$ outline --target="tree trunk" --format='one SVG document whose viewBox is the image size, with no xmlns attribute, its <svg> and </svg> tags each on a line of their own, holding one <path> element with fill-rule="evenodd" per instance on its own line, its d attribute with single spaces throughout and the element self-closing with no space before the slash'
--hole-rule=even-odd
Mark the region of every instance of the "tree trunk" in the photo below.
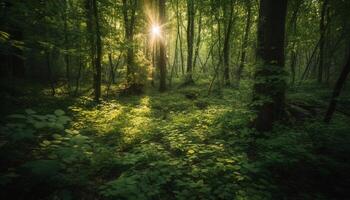
<svg viewBox="0 0 350 200">
<path fill-rule="evenodd" d="M 237 73 L 237 82 L 239 86 L 240 82 L 244 67 L 245 67 L 246 58 L 247 50 L 249 39 L 249 33 L 250 33 L 252 13 L 251 12 L 251 4 L 250 0 L 248 0 L 246 4 L 247 14 L 247 19 L 246 24 L 243 41 L 242 46 L 240 61 L 240 62 Z"/>
<path fill-rule="evenodd" d="M 233 0 L 232 0 L 229 2 L 230 4 L 229 8 L 230 12 L 228 19 L 229 20 L 225 19 L 226 23 L 226 28 L 223 51 L 223 55 L 224 73 L 224 84 L 227 86 L 231 85 L 230 84 L 230 69 L 229 71 L 230 65 L 230 46 L 231 48 L 230 38 L 233 24 L 233 20 L 234 4 Z M 226 10 L 228 9 L 224 8 L 224 12 L 228 12 Z"/>
<path fill-rule="evenodd" d="M 93 0 L 93 5 L 92 3 L 94 16 L 95 27 L 96 47 L 96 58 L 95 62 L 94 79 L 94 99 L 97 103 L 100 99 L 101 95 L 101 75 L 102 69 L 101 65 L 102 53 L 102 46 L 100 29 L 97 3 L 96 1 L 98 0 Z"/>
<path fill-rule="evenodd" d="M 94 21 L 93 4 L 92 0 L 86 0 L 85 2 L 87 18 L 86 20 L 87 26 L 88 37 L 88 41 L 90 45 L 90 59 L 91 66 L 93 69 L 93 75 L 94 81 L 95 79 L 95 74 L 96 56 L 96 51 L 97 53 L 96 44 L 96 40 L 94 32 L 95 31 L 94 24 L 95 26 Z M 95 86 L 95 81 L 93 83 L 93 89 Z"/>
<path fill-rule="evenodd" d="M 49 83 L 51 88 L 51 92 L 52 96 L 55 96 L 56 93 L 54 84 L 52 76 L 51 62 L 49 61 L 51 60 L 50 57 L 50 52 L 47 51 L 45 54 L 46 54 L 46 58 L 47 70 L 47 75 Z"/>
<path fill-rule="evenodd" d="M 69 47 L 68 40 L 68 9 L 67 4 L 68 4 L 67 0 L 64 1 L 65 6 L 64 17 L 64 35 L 65 51 L 66 49 L 65 56 L 66 71 L 67 85 L 68 93 L 70 96 L 71 91 L 70 68 L 69 56 L 68 51 Z"/>
<path fill-rule="evenodd" d="M 325 23 L 326 25 L 326 20 L 325 20 L 328 7 L 328 1 L 330 0 L 324 0 L 323 3 L 321 12 L 320 29 L 320 46 L 319 59 L 318 75 L 318 79 L 317 79 L 319 83 L 322 83 L 323 79 L 324 62 L 325 46 L 325 38 L 326 28 Z"/>
<path fill-rule="evenodd" d="M 79 66 L 78 73 L 76 79 L 76 85 L 75 89 L 74 96 L 77 96 L 79 91 L 80 83 L 81 73 L 83 65 L 82 61 L 82 57 L 83 56 L 79 55 Z"/>
<path fill-rule="evenodd" d="M 189 84 L 194 83 L 193 78 L 193 52 L 194 32 L 194 21 L 195 15 L 194 0 L 187 0 L 187 15 L 188 19 L 187 30 L 187 46 L 188 50 L 187 65 L 187 73 L 186 82 L 184 83 Z"/>
<path fill-rule="evenodd" d="M 160 92 L 164 92 L 166 89 L 166 59 L 167 61 L 166 54 L 166 44 L 165 34 L 165 30 L 162 30 L 161 35 L 161 41 L 159 42 L 160 46 L 159 53 L 159 61 L 160 79 L 160 84 L 159 88 Z M 165 0 L 159 0 L 159 12 L 160 24 L 166 24 L 165 7 Z"/>
<path fill-rule="evenodd" d="M 285 93 L 286 84 L 284 78 L 284 57 L 285 23 L 287 8 L 287 0 L 260 0 L 260 12 L 258 29 L 257 68 L 255 73 L 254 96 L 254 107 L 257 112 L 257 117 L 254 124 L 255 128 L 260 132 L 269 131 L 272 129 L 274 122 L 280 120 L 284 116 Z"/>
<path fill-rule="evenodd" d="M 184 64 L 184 62 L 183 47 L 182 38 L 180 22 L 180 20 L 182 24 L 182 22 L 181 18 L 182 19 L 179 15 L 179 0 L 176 0 L 176 13 L 177 21 L 176 19 L 177 23 L 177 36 L 179 39 L 180 55 L 181 61 L 181 65 L 182 75 L 186 74 L 185 73 Z"/>
<path fill-rule="evenodd" d="M 291 42 L 290 43 L 291 47 L 290 54 L 290 61 L 291 79 L 291 85 L 293 85 L 295 84 L 296 72 L 297 56 L 297 48 L 296 50 L 297 43 L 296 41 L 297 27 L 298 14 L 303 1 L 300 0 L 298 1 L 296 1 L 296 3 L 291 19 L 290 18 L 289 29 L 290 33 L 293 37 Z M 288 44 L 289 41 L 285 42 Z"/>
<path fill-rule="evenodd" d="M 335 86 L 331 100 L 326 114 L 324 120 L 327 124 L 328 123 L 330 122 L 335 111 L 336 110 L 337 100 L 340 95 L 343 88 L 345 84 L 347 78 L 350 72 L 350 49 L 349 47 L 349 52 L 347 62 L 343 68 L 343 69 L 337 82 Z"/>
<path fill-rule="evenodd" d="M 193 70 L 195 70 L 197 62 L 197 58 L 199 57 L 199 53 L 201 41 L 202 24 L 202 12 L 200 9 L 199 13 L 200 12 L 198 19 L 198 30 L 196 44 L 195 52 L 194 57 L 193 66 Z"/>
<path fill-rule="evenodd" d="M 125 36 L 126 42 L 128 46 L 126 54 L 127 75 L 127 83 L 130 84 L 134 84 L 135 79 L 134 74 L 134 68 L 133 70 L 134 64 L 134 49 L 133 45 L 134 35 L 134 30 L 136 15 L 136 9 L 138 0 L 132 0 L 130 6 L 127 1 L 128 0 L 123 0 L 123 12 L 125 31 Z"/>
</svg>

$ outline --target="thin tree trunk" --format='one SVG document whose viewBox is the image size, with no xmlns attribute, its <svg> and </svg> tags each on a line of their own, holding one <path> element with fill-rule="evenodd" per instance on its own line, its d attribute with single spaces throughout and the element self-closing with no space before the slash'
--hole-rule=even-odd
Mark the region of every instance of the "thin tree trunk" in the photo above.
<svg viewBox="0 0 350 200">
<path fill-rule="evenodd" d="M 239 65 L 237 72 L 237 83 L 239 86 L 240 82 L 244 67 L 245 67 L 246 57 L 248 44 L 249 40 L 249 36 L 251 25 L 251 17 L 252 19 L 251 10 L 251 0 L 247 0 L 246 6 L 247 14 L 247 19 L 246 24 L 243 41 L 242 46 L 242 50 Z"/>
<path fill-rule="evenodd" d="M 350 72 L 350 49 L 349 47 L 349 52 L 347 62 L 343 68 L 343 69 L 337 82 L 335 86 L 331 100 L 326 114 L 324 120 L 327 124 L 328 123 L 330 122 L 335 111 L 338 100 L 337 100 L 340 95 L 343 88 L 345 84 L 347 78 Z"/>
<path fill-rule="evenodd" d="M 179 15 L 179 0 L 176 0 L 176 13 L 177 21 L 176 19 L 177 23 L 177 36 L 179 39 L 180 51 L 181 65 L 182 75 L 184 75 L 185 74 L 184 63 L 183 46 L 181 30 L 180 21 L 181 21 L 181 17 Z"/>
<path fill-rule="evenodd" d="M 64 3 L 65 8 L 64 13 L 64 35 L 65 51 L 66 49 L 65 56 L 66 71 L 67 85 L 68 92 L 69 96 L 71 92 L 71 86 L 70 81 L 71 83 L 70 76 L 70 66 L 68 50 L 69 49 L 68 44 L 68 15 L 68 3 L 67 1 L 69 0 L 65 0 Z"/>
<path fill-rule="evenodd" d="M 112 55 L 110 52 L 108 55 L 110 67 L 110 74 L 108 83 L 107 87 L 107 91 L 106 94 L 108 98 L 109 96 L 109 94 L 110 88 L 113 82 L 114 84 L 115 82 L 115 71 L 117 70 L 120 63 L 121 57 L 122 54 L 119 55 L 117 62 L 115 65 L 113 64 Z"/>
<path fill-rule="evenodd" d="M 178 42 L 179 38 L 177 34 L 175 44 L 174 58 L 172 67 L 170 76 L 169 81 L 169 87 L 173 86 L 172 85 L 172 81 L 173 75 L 175 71 L 175 69 L 177 74 L 177 70 L 176 70 L 178 66 Z"/>
<path fill-rule="evenodd" d="M 193 66 L 193 70 L 194 72 L 196 67 L 197 61 L 197 59 L 199 55 L 200 46 L 201 40 L 202 24 L 202 10 L 198 11 L 200 12 L 198 19 L 198 29 L 196 45 L 194 59 Z"/>
<path fill-rule="evenodd" d="M 97 102 L 99 102 L 101 95 L 101 78 L 102 68 L 101 64 L 102 54 L 102 46 L 100 29 L 97 3 L 96 1 L 98 0 L 93 0 L 93 8 L 95 27 L 96 47 L 96 55 L 94 77 L 94 100 Z"/>
<path fill-rule="evenodd" d="M 205 61 L 203 65 L 203 68 L 205 71 L 203 71 L 205 74 L 206 71 L 206 66 L 210 58 L 213 54 L 213 50 L 216 45 L 218 42 L 218 40 L 216 40 L 215 43 L 212 44 L 210 48 L 207 56 Z"/>
<path fill-rule="evenodd" d="M 46 52 L 46 62 L 47 66 L 48 80 L 51 88 L 51 92 L 52 96 L 55 96 L 56 93 L 54 83 L 52 77 L 52 72 L 50 58 L 50 52 Z"/>
<path fill-rule="evenodd" d="M 224 23 L 227 25 L 226 28 L 224 43 L 223 52 L 224 74 L 224 84 L 227 86 L 231 85 L 230 84 L 230 46 L 230 37 L 232 33 L 233 19 L 234 5 L 234 1 L 232 0 L 229 2 L 230 4 L 229 8 L 230 12 L 228 22 L 229 23 Z M 226 8 L 224 8 L 225 11 L 223 12 L 226 12 Z M 224 20 L 227 21 L 227 19 Z"/>
<path fill-rule="evenodd" d="M 319 83 L 322 83 L 323 79 L 324 62 L 325 46 L 325 32 L 326 34 L 325 28 L 326 30 L 325 21 L 326 21 L 325 19 L 328 7 L 328 1 L 330 0 L 324 0 L 323 3 L 321 12 L 320 29 L 320 50 L 319 54 L 320 60 L 318 70 L 318 79 L 317 79 Z"/>
<path fill-rule="evenodd" d="M 81 55 L 79 55 L 79 66 L 78 73 L 76 79 L 76 86 L 74 94 L 74 96 L 77 96 L 79 91 L 80 80 L 82 67 L 83 66 L 82 61 Z"/>
<path fill-rule="evenodd" d="M 165 30 L 162 30 L 161 34 L 162 36 L 162 40 L 158 43 L 160 44 L 159 55 L 159 61 L 160 79 L 159 91 L 163 93 L 166 89 L 166 78 L 167 68 L 166 70 L 167 65 L 166 60 L 167 62 L 166 53 L 166 46 L 165 41 L 166 43 L 165 36 Z M 160 24 L 164 24 L 166 23 L 165 14 L 165 0 L 159 0 L 159 12 Z"/>
<path fill-rule="evenodd" d="M 134 68 L 134 49 L 133 45 L 134 35 L 135 17 L 137 4 L 138 0 L 132 0 L 132 5 L 128 4 L 127 0 L 123 0 L 123 12 L 125 31 L 125 37 L 126 41 L 128 44 L 128 46 L 126 54 L 127 76 L 127 83 L 130 84 L 134 84 L 135 79 L 133 71 L 134 71 L 133 66 Z"/>
<path fill-rule="evenodd" d="M 291 85 L 293 85 L 295 84 L 296 72 L 297 57 L 297 53 L 296 44 L 297 43 L 295 38 L 297 31 L 297 26 L 298 14 L 303 1 L 300 0 L 298 1 L 296 1 L 296 6 L 294 9 L 292 16 L 290 20 L 289 27 L 290 33 L 292 34 L 293 38 L 291 42 L 290 41 L 291 46 L 290 55 L 290 61 L 291 79 Z M 288 45 L 288 39 L 285 40 L 287 40 L 286 44 Z M 287 35 L 288 37 L 288 34 Z"/>
<path fill-rule="evenodd" d="M 326 55 L 325 55 L 327 59 L 326 64 L 326 83 L 330 84 L 330 76 L 331 64 L 330 59 L 333 57 L 329 55 L 331 54 L 329 50 L 331 46 L 331 28 L 327 28 L 326 33 L 325 33 L 327 38 L 326 45 L 327 45 L 326 49 L 328 50 Z M 330 8 L 327 9 L 327 15 L 326 13 L 327 19 L 327 24 L 329 24 L 331 20 L 330 12 Z"/>
<path fill-rule="evenodd" d="M 187 73 L 186 82 L 184 83 L 189 84 L 194 83 L 193 78 L 193 53 L 194 33 L 194 21 L 195 15 L 194 0 L 187 0 L 187 13 L 188 17 L 187 32 L 187 46 L 188 50 L 187 63 Z"/>
<path fill-rule="evenodd" d="M 151 73 L 152 79 L 151 84 L 154 88 L 155 86 L 155 78 L 156 58 L 157 42 L 155 41 L 152 45 L 152 75 Z"/>
<path fill-rule="evenodd" d="M 307 64 L 300 80 L 299 85 L 300 85 L 305 78 L 307 74 L 310 70 L 310 69 L 313 59 L 317 52 L 318 46 L 319 48 L 320 42 L 321 41 L 320 39 L 314 48 L 312 54 L 309 58 L 307 62 Z"/>
</svg>

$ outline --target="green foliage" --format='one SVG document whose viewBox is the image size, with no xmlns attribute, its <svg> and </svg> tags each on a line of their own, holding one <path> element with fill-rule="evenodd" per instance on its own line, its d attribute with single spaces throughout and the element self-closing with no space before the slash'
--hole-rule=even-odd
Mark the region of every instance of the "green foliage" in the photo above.
<svg viewBox="0 0 350 200">
<path fill-rule="evenodd" d="M 37 114 L 34 110 L 30 109 L 26 109 L 24 114 L 14 114 L 7 117 L 9 122 L 3 127 L 1 127 L 1 132 L 12 141 L 17 142 L 17 141 L 34 139 L 34 134 L 36 130 L 43 129 L 52 129 L 63 130 L 65 125 L 71 120 L 68 116 L 66 116 L 64 111 L 60 110 L 56 110 L 52 116 L 52 114 L 42 115 Z"/>
<path fill-rule="evenodd" d="M 83 198 L 110 199 L 236 199 L 244 200 L 279 199 L 328 199 L 346 194 L 349 164 L 347 156 L 350 151 L 346 141 L 350 141 L 348 133 L 350 128 L 343 117 L 337 115 L 333 124 L 328 125 L 311 120 L 302 124 L 297 124 L 293 127 L 285 125 L 276 126 L 272 133 L 260 134 L 249 128 L 255 114 L 248 110 L 248 94 L 244 91 L 234 91 L 224 89 L 222 97 L 208 97 L 202 94 L 207 90 L 193 86 L 180 91 L 175 90 L 163 94 L 153 93 L 141 96 L 125 97 L 96 104 L 89 98 L 81 98 L 70 105 L 67 111 L 70 117 L 62 110 L 56 110 L 51 114 L 38 114 L 35 110 L 28 109 L 22 114 L 9 115 L 7 123 L 18 124 L 7 130 L 34 130 L 29 139 L 13 140 L 9 134 L 6 143 L 1 143 L 1 157 L 5 160 L 6 168 L 0 175 L 1 193 L 10 188 L 26 188 L 23 194 L 39 194 L 49 199 L 79 199 Z M 292 94 L 294 101 L 302 96 L 302 92 Z M 312 96 L 305 101 L 312 102 L 319 97 Z M 197 106 L 198 102 L 204 102 L 206 107 Z M 195 98 L 188 98 L 187 94 L 194 94 Z M 52 123 L 64 126 L 52 126 Z M 15 198 L 17 194 L 8 194 Z M 37 122 L 44 123 L 38 126 Z M 21 143 L 21 148 L 16 147 Z"/>
</svg>

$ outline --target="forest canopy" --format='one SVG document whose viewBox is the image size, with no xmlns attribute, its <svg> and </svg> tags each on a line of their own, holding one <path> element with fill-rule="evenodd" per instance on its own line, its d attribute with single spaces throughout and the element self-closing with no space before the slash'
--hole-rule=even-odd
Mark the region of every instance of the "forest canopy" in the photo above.
<svg viewBox="0 0 350 200">
<path fill-rule="evenodd" d="M 0 0 L 0 199 L 45 199 L 49 200 L 96 199 L 236 199 L 244 200 L 265 199 L 349 199 L 350 175 L 350 88 L 347 83 L 350 71 L 350 1 L 343 0 Z"/>
</svg>

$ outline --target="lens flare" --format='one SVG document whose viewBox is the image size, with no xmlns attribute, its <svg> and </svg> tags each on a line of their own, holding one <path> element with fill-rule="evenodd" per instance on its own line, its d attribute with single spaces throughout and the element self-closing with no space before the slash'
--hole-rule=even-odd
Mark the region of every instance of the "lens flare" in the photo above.
<svg viewBox="0 0 350 200">
<path fill-rule="evenodd" d="M 161 28 L 157 25 L 152 25 L 151 32 L 151 34 L 155 37 L 160 37 L 161 35 Z"/>
</svg>

